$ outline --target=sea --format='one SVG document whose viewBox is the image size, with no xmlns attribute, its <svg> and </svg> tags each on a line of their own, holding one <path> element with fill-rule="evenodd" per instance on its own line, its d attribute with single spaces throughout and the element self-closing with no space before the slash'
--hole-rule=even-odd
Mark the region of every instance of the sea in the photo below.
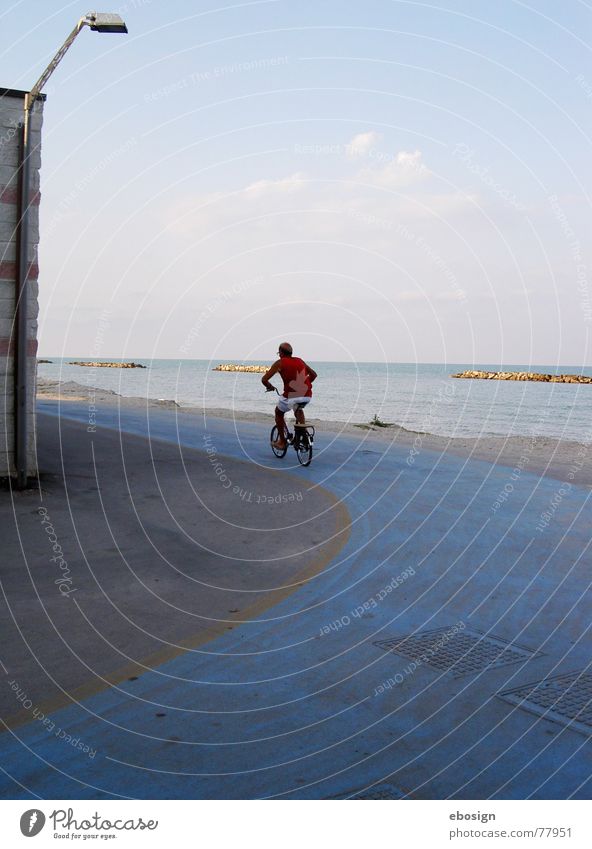
<svg viewBox="0 0 592 849">
<path fill-rule="evenodd" d="M 548 436 L 588 443 L 592 441 L 592 385 L 482 380 L 453 379 L 450 375 L 469 369 L 543 372 L 592 375 L 592 368 L 527 364 L 448 363 L 444 364 L 310 362 L 319 375 L 314 387 L 314 398 L 307 414 L 310 418 L 352 423 L 367 423 L 376 416 L 383 422 L 396 424 L 410 430 L 451 437 L 506 436 Z M 231 409 L 238 411 L 272 413 L 276 396 L 264 391 L 259 374 L 215 371 L 214 366 L 225 361 L 162 359 L 133 360 L 144 365 L 145 369 L 92 368 L 70 365 L 77 357 L 47 357 L 52 363 L 38 365 L 38 377 L 63 381 L 74 381 L 85 386 L 112 390 L 120 395 L 176 401 L 181 406 Z"/>
</svg>

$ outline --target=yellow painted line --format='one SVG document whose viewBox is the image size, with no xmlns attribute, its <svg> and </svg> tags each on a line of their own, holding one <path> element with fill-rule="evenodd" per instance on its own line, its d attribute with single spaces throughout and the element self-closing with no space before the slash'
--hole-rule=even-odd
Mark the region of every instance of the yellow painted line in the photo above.
<svg viewBox="0 0 592 849">
<path fill-rule="evenodd" d="M 97 676 L 91 681 L 78 686 L 68 693 L 63 692 L 35 706 L 47 716 L 70 704 L 76 704 L 109 688 L 114 687 L 133 676 L 138 676 L 159 666 L 187 652 L 198 648 L 214 640 L 243 623 L 254 619 L 288 597 L 303 585 L 322 572 L 347 544 L 350 535 L 351 519 L 349 512 L 342 501 L 324 487 L 315 484 L 316 489 L 322 491 L 333 505 L 336 512 L 336 530 L 331 539 L 323 548 L 322 552 L 294 577 L 289 585 L 267 593 L 236 615 L 230 617 L 230 621 L 235 620 L 236 625 L 221 623 L 206 628 L 198 634 L 180 641 L 177 646 L 168 646 L 150 654 L 141 660 L 130 663 L 104 676 Z M 0 733 L 36 721 L 30 710 L 0 720 L 4 727 L 0 729 Z"/>
</svg>

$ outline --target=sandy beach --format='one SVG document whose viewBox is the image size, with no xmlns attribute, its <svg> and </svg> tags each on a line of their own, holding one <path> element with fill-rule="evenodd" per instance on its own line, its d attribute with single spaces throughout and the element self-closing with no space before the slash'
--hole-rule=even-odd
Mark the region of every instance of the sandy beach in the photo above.
<svg viewBox="0 0 592 849">
<path fill-rule="evenodd" d="M 423 449 L 504 465 L 519 470 L 519 474 L 525 471 L 586 487 L 592 487 L 592 444 L 555 439 L 536 435 L 530 436 L 497 437 L 485 436 L 480 438 L 446 437 L 408 430 L 400 426 L 376 427 L 363 422 L 353 423 L 317 419 L 311 414 L 307 419 L 320 432 L 347 436 L 370 442 L 393 443 L 409 450 L 408 464 L 412 466 L 415 454 Z M 174 409 L 178 415 L 197 415 L 230 420 L 268 424 L 272 421 L 271 415 L 229 409 L 182 406 L 171 400 L 123 396 L 109 390 L 88 387 L 74 382 L 63 382 L 37 378 L 37 394 L 40 399 L 88 402 L 91 398 L 96 406 L 117 404 L 126 409 Z"/>
</svg>

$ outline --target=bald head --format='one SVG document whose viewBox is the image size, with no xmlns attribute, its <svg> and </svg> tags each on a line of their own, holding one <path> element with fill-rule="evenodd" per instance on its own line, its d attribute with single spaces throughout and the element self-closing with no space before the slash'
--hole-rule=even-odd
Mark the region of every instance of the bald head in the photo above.
<svg viewBox="0 0 592 849">
<path fill-rule="evenodd" d="M 288 342 L 282 342 L 279 346 L 279 351 L 280 355 L 292 356 L 293 350 L 291 344 Z"/>
</svg>

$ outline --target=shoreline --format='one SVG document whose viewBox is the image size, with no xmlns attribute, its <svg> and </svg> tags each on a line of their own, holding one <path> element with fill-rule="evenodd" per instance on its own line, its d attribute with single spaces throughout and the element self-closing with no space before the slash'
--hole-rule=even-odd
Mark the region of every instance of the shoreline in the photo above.
<svg viewBox="0 0 592 849">
<path fill-rule="evenodd" d="M 408 430 L 399 425 L 373 428 L 364 423 L 358 424 L 316 419 L 312 415 L 308 418 L 318 432 L 354 438 L 361 443 L 368 442 L 385 448 L 393 444 L 408 451 L 405 463 L 411 467 L 415 462 L 415 458 L 424 450 L 440 453 L 448 453 L 465 458 L 512 467 L 515 481 L 524 473 L 531 473 L 554 478 L 572 485 L 592 488 L 592 444 L 544 436 L 496 436 L 464 437 L 443 436 Z M 72 381 L 62 381 L 37 378 L 37 401 L 91 402 L 96 406 L 117 404 L 122 407 L 132 409 L 174 410 L 177 414 L 201 416 L 269 425 L 272 420 L 271 414 L 219 408 L 185 407 L 172 400 L 134 397 L 121 395 L 111 390 L 85 386 Z"/>
</svg>

